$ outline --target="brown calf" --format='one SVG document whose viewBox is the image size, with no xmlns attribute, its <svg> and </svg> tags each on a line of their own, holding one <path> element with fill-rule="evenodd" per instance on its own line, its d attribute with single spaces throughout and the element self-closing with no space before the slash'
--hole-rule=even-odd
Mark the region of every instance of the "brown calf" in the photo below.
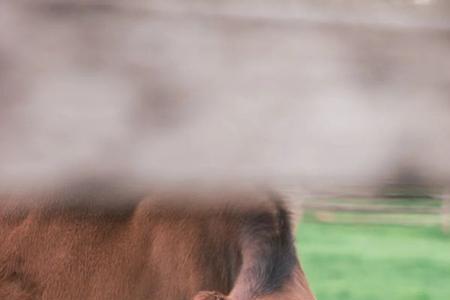
<svg viewBox="0 0 450 300">
<path fill-rule="evenodd" d="M 279 198 L 270 193 L 260 192 L 216 192 L 212 193 L 150 192 L 146 196 L 112 192 L 111 188 L 79 187 L 75 191 L 61 192 L 40 197 L 26 204 L 13 197 L 5 197 L 0 204 L 0 299 L 17 300 L 46 299 L 50 300 L 88 299 L 123 300 L 127 299 L 168 300 L 314 300 L 296 256 L 288 213 Z"/>
</svg>

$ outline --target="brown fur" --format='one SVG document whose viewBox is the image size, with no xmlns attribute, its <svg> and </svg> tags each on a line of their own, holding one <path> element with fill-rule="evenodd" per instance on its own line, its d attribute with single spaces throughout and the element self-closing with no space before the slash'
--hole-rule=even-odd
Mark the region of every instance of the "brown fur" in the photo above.
<svg viewBox="0 0 450 300">
<path fill-rule="evenodd" d="M 73 299 L 123 300 L 127 299 L 190 300 L 254 300 L 309 300 L 313 298 L 297 260 L 292 254 L 293 245 L 288 221 L 280 202 L 268 193 L 223 193 L 219 194 L 167 193 L 149 193 L 150 196 L 129 195 L 125 198 L 107 191 L 99 192 L 94 188 L 78 194 L 64 193 L 45 197 L 26 204 L 19 202 L 15 198 L 3 199 L 0 208 L 0 299 L 19 300 L 44 299 L 48 300 Z"/>
</svg>

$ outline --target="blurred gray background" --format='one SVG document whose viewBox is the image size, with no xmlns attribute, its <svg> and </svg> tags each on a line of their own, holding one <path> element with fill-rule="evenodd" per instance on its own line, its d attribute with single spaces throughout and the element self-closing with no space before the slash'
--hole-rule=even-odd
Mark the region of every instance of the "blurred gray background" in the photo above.
<svg viewBox="0 0 450 300">
<path fill-rule="evenodd" d="M 103 1 L 97 0 L 1 0 L 0 5 L 0 188 L 54 185 L 78 177 L 115 175 L 142 182 L 212 181 L 259 182 L 293 185 L 310 192 L 338 192 L 371 193 L 388 184 L 407 184 L 431 187 L 437 191 L 445 190 L 450 182 L 450 58 L 450 2 L 442 0 L 309 0 L 285 1 L 267 0 L 252 1 L 220 0 Z"/>
</svg>

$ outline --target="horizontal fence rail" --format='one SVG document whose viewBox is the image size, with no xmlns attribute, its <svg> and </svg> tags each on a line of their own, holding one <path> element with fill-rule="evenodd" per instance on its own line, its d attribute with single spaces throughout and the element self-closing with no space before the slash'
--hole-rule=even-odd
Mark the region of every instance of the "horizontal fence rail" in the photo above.
<svg viewBox="0 0 450 300">
<path fill-rule="evenodd" d="M 377 199 L 373 198 L 355 199 L 338 199 L 334 198 L 326 199 L 310 199 L 302 202 L 299 207 L 303 216 L 307 215 L 315 220 L 320 222 L 335 223 L 376 224 L 390 224 L 410 226 L 440 226 L 443 232 L 449 233 L 450 229 L 450 197 L 444 196 L 439 198 L 404 200 L 406 199 Z"/>
</svg>

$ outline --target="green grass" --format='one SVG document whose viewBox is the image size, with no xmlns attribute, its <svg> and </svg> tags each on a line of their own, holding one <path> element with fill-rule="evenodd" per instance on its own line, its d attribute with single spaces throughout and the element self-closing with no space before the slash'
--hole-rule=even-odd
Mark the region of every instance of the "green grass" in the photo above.
<svg viewBox="0 0 450 300">
<path fill-rule="evenodd" d="M 300 224 L 297 237 L 299 251 L 302 263 L 312 288 L 319 300 L 450 300 L 450 235 L 445 235 L 437 228 L 426 228 L 380 225 L 353 225 L 323 224 L 310 221 L 306 221 Z"/>
</svg>

